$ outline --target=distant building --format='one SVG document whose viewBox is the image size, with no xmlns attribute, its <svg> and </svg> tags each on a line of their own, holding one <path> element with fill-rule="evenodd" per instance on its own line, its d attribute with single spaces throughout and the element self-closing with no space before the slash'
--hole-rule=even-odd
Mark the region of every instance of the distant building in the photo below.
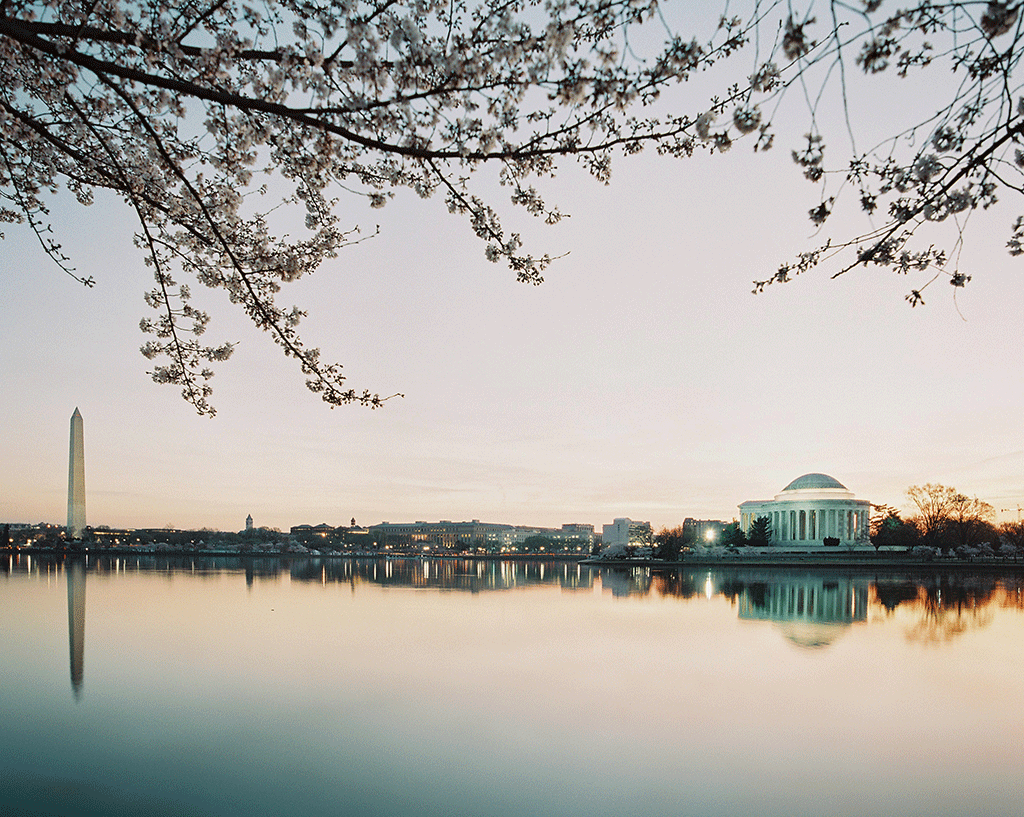
<svg viewBox="0 0 1024 817">
<path fill-rule="evenodd" d="M 293 535 L 299 535 L 301 534 L 310 536 L 314 535 L 322 538 L 330 534 L 334 533 L 337 529 L 325 523 L 321 523 L 317 525 L 302 524 L 291 527 L 289 532 Z"/>
<path fill-rule="evenodd" d="M 575 541 L 579 543 L 580 548 L 587 553 L 593 546 L 595 539 L 595 530 L 593 524 L 575 523 L 561 525 L 560 536 L 555 540 L 567 543 Z"/>
<path fill-rule="evenodd" d="M 456 522 L 449 520 L 441 520 L 437 522 L 417 521 L 410 523 L 395 523 L 383 522 L 369 527 L 370 534 L 385 547 L 393 545 L 413 545 L 428 549 L 434 547 L 445 549 L 451 549 L 461 545 L 470 545 L 487 547 L 496 550 L 501 546 L 503 532 L 512 530 L 512 526 L 489 523 L 483 523 L 479 520 Z"/>
<path fill-rule="evenodd" d="M 16 548 L 26 546 L 33 546 L 45 544 L 48 542 L 52 545 L 56 545 L 60 539 L 66 537 L 66 527 L 47 523 L 30 524 L 26 523 L 5 523 L 4 527 L 8 529 L 9 535 L 8 546 Z"/>
<path fill-rule="evenodd" d="M 603 525 L 602 540 L 603 549 L 618 545 L 633 546 L 651 546 L 653 539 L 653 532 L 650 522 L 640 522 L 625 518 L 616 518 L 611 525 Z"/>
<path fill-rule="evenodd" d="M 826 538 L 841 547 L 868 546 L 870 504 L 868 500 L 857 499 L 844 485 L 830 476 L 811 472 L 795 479 L 771 500 L 749 501 L 739 504 L 741 529 L 748 533 L 754 520 L 762 516 L 769 517 L 772 545 L 795 549 L 810 549 L 824 547 Z"/>
<path fill-rule="evenodd" d="M 519 552 L 528 540 L 539 537 L 550 540 L 553 550 L 578 553 L 589 553 L 594 541 L 593 525 L 577 524 L 563 525 L 560 529 L 531 526 L 518 526 L 496 523 L 487 523 L 476 520 L 459 522 L 441 520 L 437 522 L 418 521 L 410 523 L 395 523 L 383 522 L 368 528 L 372 538 L 386 548 L 416 547 L 423 550 L 436 548 L 451 550 L 467 547 L 482 548 L 490 552 Z"/>
<path fill-rule="evenodd" d="M 92 530 L 92 539 L 98 545 L 108 546 L 108 547 L 131 543 L 133 534 L 135 533 L 134 529 L 115 529 L 104 526 Z"/>
<path fill-rule="evenodd" d="M 721 541 L 725 528 L 730 523 L 720 520 L 699 520 L 687 517 L 683 522 L 684 541 L 698 543 L 715 543 Z"/>
<path fill-rule="evenodd" d="M 250 513 L 246 518 L 245 523 L 245 530 L 250 532 L 253 528 L 253 519 Z"/>
</svg>

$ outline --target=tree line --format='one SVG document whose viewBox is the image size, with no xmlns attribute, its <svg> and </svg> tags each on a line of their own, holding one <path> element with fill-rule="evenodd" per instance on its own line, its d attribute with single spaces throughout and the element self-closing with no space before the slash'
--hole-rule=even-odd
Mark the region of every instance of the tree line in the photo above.
<svg viewBox="0 0 1024 817">
<path fill-rule="evenodd" d="M 888 505 L 874 505 L 871 521 L 871 542 L 877 547 L 929 548 L 946 554 L 976 555 L 1015 555 L 1024 551 L 1024 524 L 1019 520 L 997 524 L 995 507 L 976 497 L 970 497 L 952 487 L 939 484 L 910 485 L 906 493 L 913 510 L 909 516 L 903 517 L 896 508 Z"/>
</svg>

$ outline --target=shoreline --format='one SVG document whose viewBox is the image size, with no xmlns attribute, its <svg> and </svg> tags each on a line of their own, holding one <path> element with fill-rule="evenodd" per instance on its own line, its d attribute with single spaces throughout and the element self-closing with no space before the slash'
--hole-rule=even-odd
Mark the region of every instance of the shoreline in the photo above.
<svg viewBox="0 0 1024 817">
<path fill-rule="evenodd" d="M 533 553 L 529 554 L 417 554 L 356 552 L 350 553 L 311 553 L 280 551 L 243 552 L 231 550 L 201 550 L 114 548 L 69 548 L 57 549 L 0 547 L 4 554 L 66 559 L 87 556 L 113 556 L 258 559 L 300 559 L 457 560 L 488 562 L 501 561 L 543 561 L 566 562 L 600 568 L 668 570 L 694 567 L 723 568 L 735 567 L 780 568 L 878 568 L 917 569 L 1024 570 L 1024 558 L 978 557 L 968 560 L 945 556 L 925 558 L 902 552 L 858 553 L 782 553 L 770 556 L 764 554 L 716 556 L 692 556 L 672 562 L 652 559 L 618 559 L 608 560 L 583 555 Z"/>
<path fill-rule="evenodd" d="M 647 560 L 584 560 L 583 564 L 602 568 L 619 566 L 632 568 L 641 567 L 666 568 L 704 567 L 725 568 L 736 567 L 781 568 L 854 568 L 869 569 L 873 568 L 916 569 L 969 569 L 1024 570 L 1024 561 L 997 557 L 968 560 L 944 557 L 929 559 L 913 557 L 882 558 L 846 557 L 821 558 L 810 554 L 800 554 L 778 558 L 752 557 L 697 557 L 680 561 L 666 562 Z"/>
</svg>

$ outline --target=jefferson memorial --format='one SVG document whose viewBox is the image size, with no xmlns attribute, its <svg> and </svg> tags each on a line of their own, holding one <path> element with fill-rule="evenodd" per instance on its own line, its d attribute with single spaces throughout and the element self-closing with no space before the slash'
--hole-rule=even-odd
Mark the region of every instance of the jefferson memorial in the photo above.
<svg viewBox="0 0 1024 817">
<path fill-rule="evenodd" d="M 831 476 L 812 472 L 796 478 L 771 500 L 752 500 L 739 504 L 741 529 L 748 534 L 755 519 L 765 515 L 770 521 L 771 545 L 797 549 L 811 549 L 824 546 L 826 538 L 836 538 L 840 547 L 868 546 L 870 507 L 870 501 L 858 499 L 842 484 Z"/>
</svg>

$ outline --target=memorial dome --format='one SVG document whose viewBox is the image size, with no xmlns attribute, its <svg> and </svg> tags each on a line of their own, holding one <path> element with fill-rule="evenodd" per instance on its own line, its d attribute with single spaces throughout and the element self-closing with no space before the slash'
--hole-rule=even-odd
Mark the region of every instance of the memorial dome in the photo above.
<svg viewBox="0 0 1024 817">
<path fill-rule="evenodd" d="M 740 504 L 740 527 L 748 536 L 756 519 L 763 516 L 768 518 L 771 545 L 799 549 L 842 546 L 847 548 L 868 547 L 870 510 L 870 502 L 859 499 L 840 482 L 831 476 L 820 473 L 807 473 L 793 480 L 771 500 L 752 500 Z"/>
<path fill-rule="evenodd" d="M 850 625 L 845 623 L 830 623 L 797 621 L 777 622 L 776 626 L 787 640 L 799 647 L 805 649 L 812 649 L 828 647 L 848 630 Z"/>
<path fill-rule="evenodd" d="M 819 473 L 810 473 L 801 476 L 794 480 L 785 487 L 782 491 L 834 489 L 847 490 L 845 486 L 837 480 L 830 476 Z"/>
</svg>

